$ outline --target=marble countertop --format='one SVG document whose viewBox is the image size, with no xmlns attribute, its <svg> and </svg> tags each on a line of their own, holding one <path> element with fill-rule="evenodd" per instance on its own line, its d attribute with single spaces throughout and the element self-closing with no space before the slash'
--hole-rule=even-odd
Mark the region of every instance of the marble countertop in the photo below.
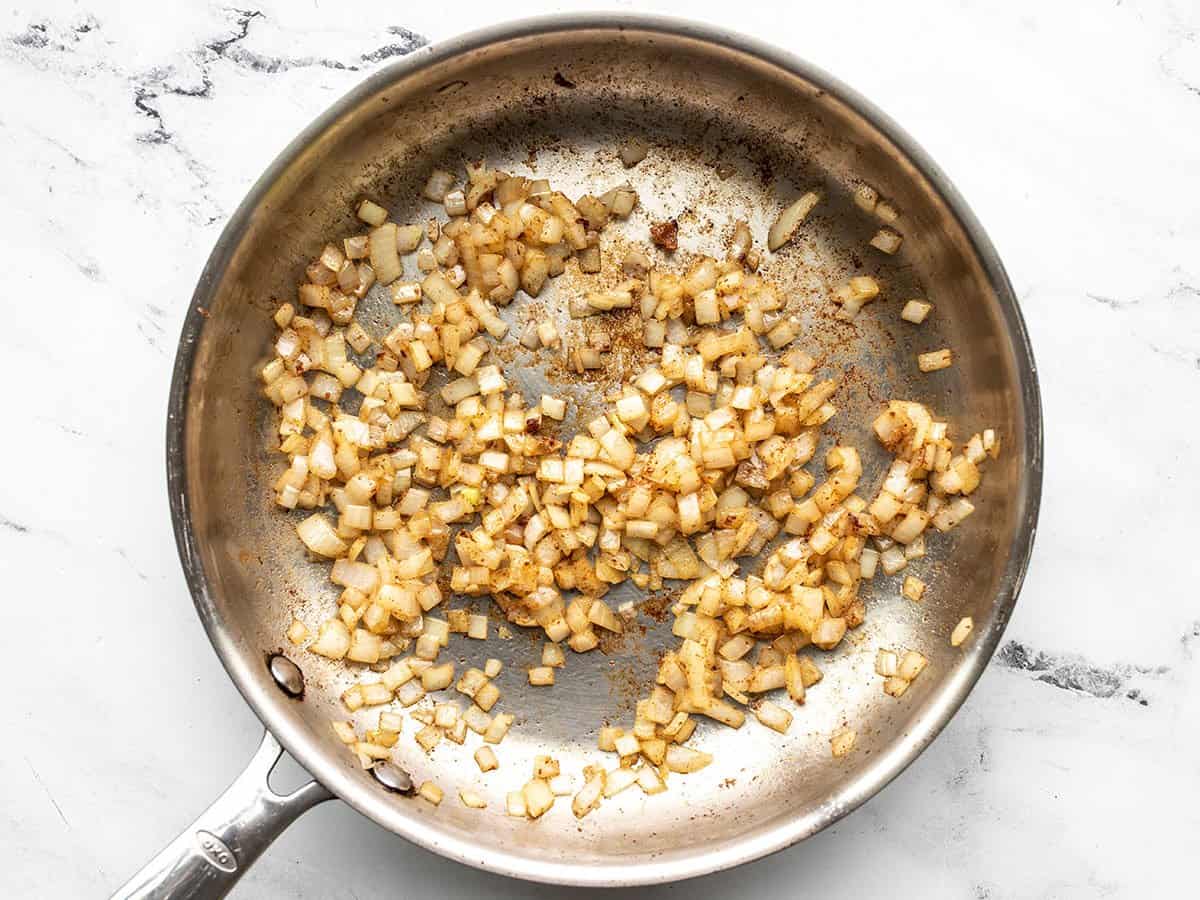
<svg viewBox="0 0 1200 900">
<path fill-rule="evenodd" d="M 1022 0 L 924 5 L 889 2 L 807 4 L 793 8 L 695 1 L 636 5 L 729 26 L 783 45 L 855 86 L 904 125 L 956 182 L 990 232 L 1018 290 L 1039 360 L 1046 414 L 1046 493 L 1034 561 L 1002 650 L 945 733 L 902 777 L 858 812 L 802 845 L 740 870 L 644 894 L 716 897 L 751 886 L 754 896 L 888 896 L 917 891 L 930 898 L 1183 896 L 1200 834 L 1200 630 L 1194 511 L 1200 485 L 1200 8 L 1148 0 L 1082 7 Z M 162 459 L 164 412 L 174 345 L 194 282 L 222 226 L 256 176 L 302 126 L 374 68 L 425 43 L 492 20 L 488 5 L 241 1 L 246 4 L 16 0 L 0 18 L 0 242 L 13 269 L 0 341 L 8 384 L 32 384 L 0 449 L 0 572 L 7 587 L 0 664 L 12 689 L 0 715 L 0 894 L 68 898 L 105 896 L 219 793 L 247 760 L 261 732 L 197 627 L 172 540 Z M 236 890 L 235 897 L 554 896 L 556 891 L 484 875 L 413 848 L 336 802 L 309 812 L 267 853 Z M 539 0 L 521 7 L 530 14 L 568 8 Z"/>
</svg>

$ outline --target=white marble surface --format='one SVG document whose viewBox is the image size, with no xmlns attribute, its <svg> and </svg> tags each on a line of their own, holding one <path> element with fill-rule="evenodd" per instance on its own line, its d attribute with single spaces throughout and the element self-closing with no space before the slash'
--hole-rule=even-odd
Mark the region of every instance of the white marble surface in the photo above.
<svg viewBox="0 0 1200 900">
<path fill-rule="evenodd" d="M 741 870 L 644 895 L 723 896 L 749 882 L 754 896 L 1084 897 L 1194 896 L 1193 856 L 1200 838 L 1200 609 L 1194 509 L 1200 482 L 1200 10 L 1188 3 L 1048 4 L 1037 2 L 922 4 L 727 4 L 698 1 L 639 5 L 732 26 L 789 47 L 857 87 L 900 121 L 950 173 L 992 234 L 1020 295 L 1042 371 L 1048 471 L 1038 548 L 1003 651 L 942 737 L 906 774 L 863 809 L 806 844 Z M 435 40 L 492 19 L 484 4 L 267 3 L 239 12 L 218 3 L 17 2 L 0 16 L 0 241 L 7 270 L 0 352 L 17 413 L 0 445 L 0 571 L 5 589 L 0 661 L 10 687 L 0 714 L 0 895 L 73 898 L 106 895 L 215 796 L 244 764 L 260 728 L 224 675 L 195 620 L 171 539 L 163 476 L 163 418 L 173 347 L 194 281 L 225 220 L 259 172 L 302 125 L 416 35 Z M 409 846 L 335 803 L 304 816 L 243 880 L 236 897 L 551 896 L 555 891 L 484 876 Z M 534 1 L 523 13 L 566 8 Z"/>
</svg>

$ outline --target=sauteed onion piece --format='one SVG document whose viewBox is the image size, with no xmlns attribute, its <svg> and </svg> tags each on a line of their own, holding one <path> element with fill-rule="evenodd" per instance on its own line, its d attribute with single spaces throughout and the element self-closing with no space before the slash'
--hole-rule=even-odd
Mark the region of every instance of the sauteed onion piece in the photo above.
<svg viewBox="0 0 1200 900">
<path fill-rule="evenodd" d="M 628 727 L 601 727 L 598 747 L 619 757 L 615 769 L 589 765 L 578 788 L 550 757 L 539 757 L 531 779 L 506 797 L 507 814 L 537 819 L 568 793 L 579 818 L 636 784 L 648 796 L 715 761 L 688 743 L 701 719 L 744 728 L 748 706 L 763 727 L 785 734 L 797 713 L 765 696 L 777 691 L 799 707 L 822 677 L 815 656 L 834 649 L 866 619 L 863 582 L 921 564 L 927 534 L 949 531 L 970 515 L 983 466 L 1000 451 L 990 428 L 956 446 L 948 425 L 918 401 L 890 400 L 872 423 L 876 437 L 893 459 L 876 485 L 864 484 L 859 449 L 827 440 L 822 428 L 838 414 L 839 371 L 819 371 L 813 357 L 792 345 L 802 333 L 784 289 L 756 273 L 758 254 L 746 222 L 737 222 L 727 258 L 696 257 L 677 267 L 655 267 L 647 252 L 630 250 L 604 288 L 564 298 L 575 322 L 562 331 L 546 316 L 510 332 L 499 310 L 522 292 L 536 296 L 571 264 L 589 273 L 605 265 L 599 235 L 611 222 L 631 216 L 639 198 L 628 184 L 573 201 L 546 182 L 471 165 L 462 188 L 450 172 L 432 172 L 422 194 L 451 217 L 422 226 L 392 223 L 384 206 L 365 199 L 356 212 L 371 231 L 329 243 L 307 269 L 295 303 L 279 307 L 274 355 L 260 372 L 266 394 L 278 409 L 279 450 L 289 463 L 272 485 L 278 506 L 297 515 L 296 533 L 310 553 L 332 561 L 329 580 L 340 589 L 335 609 L 315 630 L 293 621 L 287 637 L 318 655 L 378 673 L 351 684 L 342 697 L 351 713 L 384 708 L 362 736 L 346 721 L 333 726 L 366 768 L 399 753 L 403 706 L 417 723 L 402 749 L 481 741 L 472 752 L 481 773 L 498 769 L 495 751 L 516 718 L 500 709 L 499 660 L 461 668 L 439 657 L 454 633 L 487 641 L 488 616 L 460 604 L 438 619 L 433 611 L 467 597 L 498 605 L 511 622 L 545 633 L 541 664 L 527 669 L 528 684 L 548 688 L 572 674 L 563 646 L 584 654 L 627 628 L 637 609 L 606 600 L 610 588 L 628 581 L 650 593 L 681 581 L 672 628 L 678 644 L 665 654 Z M 566 360 L 580 373 L 605 369 L 614 337 L 596 325 L 615 315 L 635 317 L 641 363 L 621 378 L 601 410 L 569 434 L 558 425 L 580 415 L 565 396 L 523 397 L 510 381 L 513 368 L 492 353 L 500 341 Z M 887 693 L 899 698 L 928 663 L 920 652 L 879 649 L 875 664 Z M 849 319 L 885 293 L 877 279 L 856 274 L 834 293 L 839 317 Z M 814 190 L 784 209 L 766 237 L 772 251 L 789 242 L 821 198 Z M 385 332 L 353 317 L 377 280 L 394 318 Z M 833 756 L 851 752 L 857 733 L 848 726 L 830 736 Z M 855 202 L 889 222 L 876 191 L 862 186 Z M 950 349 L 920 355 L 922 372 L 952 363 Z M 921 602 L 926 582 L 910 573 L 902 595 Z M 463 805 L 483 809 L 486 800 L 468 786 L 457 787 Z M 420 280 L 403 282 L 404 256 L 416 252 Z M 919 324 L 930 305 L 913 299 L 901 315 Z M 621 152 L 627 166 L 637 165 L 646 148 L 630 143 Z M 417 792 L 436 806 L 444 792 L 426 781 Z M 452 688 L 470 708 L 429 697 Z M 950 639 L 957 647 L 973 626 L 964 618 Z"/>
</svg>

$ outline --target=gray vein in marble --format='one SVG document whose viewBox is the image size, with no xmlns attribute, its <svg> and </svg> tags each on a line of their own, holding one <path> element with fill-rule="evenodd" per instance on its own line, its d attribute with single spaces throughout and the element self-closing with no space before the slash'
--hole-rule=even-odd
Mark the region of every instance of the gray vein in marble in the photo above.
<svg viewBox="0 0 1200 900">
<path fill-rule="evenodd" d="M 197 201 L 185 204 L 189 217 L 204 227 L 224 219 L 225 212 L 209 191 L 209 168 L 180 141 L 179 136 L 169 125 L 160 100 L 165 96 L 193 99 L 211 99 L 215 91 L 213 67 L 221 61 L 261 74 L 275 74 L 301 68 L 320 67 L 352 73 L 409 53 L 429 43 L 425 37 L 400 26 L 388 27 L 389 42 L 347 58 L 331 58 L 315 55 L 281 56 L 260 52 L 246 46 L 254 21 L 268 19 L 261 10 L 233 8 L 225 11 L 233 18 L 227 34 L 202 39 L 196 49 L 184 53 L 188 65 L 181 66 L 171 62 L 134 73 L 103 57 L 78 67 L 74 63 L 66 64 L 49 54 L 62 54 L 101 28 L 99 22 L 89 16 L 72 25 L 59 25 L 46 20 L 30 23 L 23 31 L 8 37 L 7 42 L 25 63 L 82 77 L 87 71 L 104 70 L 130 83 L 135 112 L 149 121 L 150 128 L 135 135 L 135 140 L 142 145 L 167 147 L 177 155 L 196 186 Z M 162 351 L 145 326 L 138 329 L 150 345 Z M 87 162 L 60 144 L 55 144 L 82 167 Z M 82 274 L 95 280 L 98 269 L 81 268 Z"/>
<path fill-rule="evenodd" d="M 143 86 L 135 86 L 134 93 L 134 107 L 155 122 L 154 130 L 136 136 L 136 140 L 142 143 L 163 144 L 170 142 L 172 135 L 166 130 L 161 112 L 151 103 L 159 97 L 157 93 Z"/>
<path fill-rule="evenodd" d="M 47 35 L 47 25 L 43 23 L 29 24 L 24 32 L 10 37 L 11 43 L 24 47 L 35 49 L 41 49 L 50 45 L 50 41 Z"/>
<path fill-rule="evenodd" d="M 401 38 L 398 43 L 391 43 L 359 55 L 356 61 L 347 61 L 316 56 L 283 57 L 260 53 L 243 46 L 241 42 L 248 38 L 251 22 L 257 18 L 266 18 L 259 10 L 234 10 L 238 15 L 235 25 L 235 33 L 230 38 L 209 43 L 205 47 L 217 56 L 249 70 L 266 74 L 275 74 L 298 68 L 318 67 L 353 72 L 361 70 L 363 63 L 376 63 L 409 53 L 426 45 L 429 41 L 425 37 L 402 27 L 392 26 L 388 32 Z"/>
<path fill-rule="evenodd" d="M 142 143 L 167 145 L 177 152 L 202 189 L 202 195 L 212 208 L 204 224 L 210 225 L 224 217 L 224 213 L 205 191 L 208 179 L 207 172 L 200 162 L 180 145 L 176 137 L 167 127 L 162 113 L 155 101 L 163 94 L 193 99 L 211 99 L 214 87 L 211 67 L 221 60 L 251 71 L 266 74 L 275 74 L 293 69 L 316 66 L 352 72 L 359 71 L 362 63 L 374 63 L 411 52 L 428 43 L 427 38 L 400 27 L 389 28 L 389 32 L 401 39 L 362 54 L 355 63 L 313 56 L 286 57 L 263 54 L 243 45 L 250 35 L 251 24 L 257 19 L 267 19 L 261 10 L 229 9 L 235 16 L 231 34 L 207 40 L 196 50 L 188 54 L 199 72 L 197 84 L 180 84 L 176 66 L 155 69 L 134 78 L 134 106 L 152 119 L 155 128 L 137 138 Z M 156 346 L 143 329 L 143 335 Z"/>
<path fill-rule="evenodd" d="M 1193 645 L 1200 644 L 1200 619 L 1191 623 L 1189 628 L 1180 639 L 1185 657 L 1191 658 L 1193 651 Z"/>
<path fill-rule="evenodd" d="M 105 280 L 97 260 L 85 253 L 79 245 L 61 246 L 59 242 L 51 240 L 47 244 L 55 247 L 60 255 L 88 280 L 97 283 L 103 283 Z M 54 234 L 62 233 L 65 229 L 60 222 L 53 217 L 47 217 L 43 224 Z"/>
<path fill-rule="evenodd" d="M 138 331 L 152 348 L 162 354 L 166 354 L 160 342 L 167 335 L 163 326 L 158 320 L 162 318 L 163 312 L 160 308 L 152 304 L 144 304 L 145 312 L 141 314 L 135 313 L 137 319 L 136 326 Z"/>
<path fill-rule="evenodd" d="M 1151 342 L 1147 342 L 1147 345 L 1151 351 L 1167 359 L 1184 363 L 1200 371 L 1200 354 L 1174 348 L 1167 347 Z"/>
<path fill-rule="evenodd" d="M 82 63 L 64 62 L 49 54 L 63 54 L 74 49 L 70 44 L 77 44 L 100 31 L 100 24 L 93 18 L 87 17 L 74 25 L 62 26 L 45 21 L 32 23 L 22 32 L 8 38 L 8 44 L 18 50 L 17 59 L 38 69 L 56 71 L 65 76 L 82 77 L 88 74 L 102 71 L 130 83 L 133 90 L 133 105 L 139 114 L 150 119 L 153 124 L 152 130 L 135 135 L 135 140 L 141 144 L 169 146 L 179 157 L 195 182 L 200 202 L 184 204 L 189 215 L 202 225 L 213 224 L 224 215 L 207 191 L 208 175 L 204 166 L 175 139 L 156 103 L 161 92 L 180 92 L 175 88 L 170 88 L 163 82 L 173 67 L 132 74 L 108 58 L 92 59 Z M 82 164 L 82 159 L 68 150 L 72 157 Z M 88 269 L 80 269 L 84 275 L 90 277 Z"/>
<path fill-rule="evenodd" d="M 114 547 L 114 552 L 124 560 L 139 579 L 145 582 L 150 581 L 149 576 L 140 569 L 135 563 L 127 551 L 121 547 Z"/>
<path fill-rule="evenodd" d="M 377 63 L 397 57 L 406 55 L 429 44 L 429 39 L 402 26 L 390 26 L 388 32 L 400 38 L 400 42 L 385 45 L 361 55 L 362 61 L 366 63 Z"/>
<path fill-rule="evenodd" d="M 81 438 L 87 437 L 87 433 L 78 428 L 63 422 L 50 418 L 42 416 L 33 416 L 30 421 L 48 423 L 68 435 Z"/>
<path fill-rule="evenodd" d="M 225 37 L 207 41 L 195 55 L 206 59 L 196 59 L 202 70 L 200 86 L 191 88 L 169 87 L 167 91 L 181 96 L 206 97 L 211 94 L 212 84 L 206 64 L 215 59 L 223 59 L 248 70 L 265 74 L 275 74 L 299 68 L 318 67 L 351 72 L 359 71 L 364 63 L 378 63 L 391 58 L 405 55 L 428 44 L 428 39 L 406 28 L 394 26 L 388 28 L 388 33 L 397 37 L 399 41 L 386 44 L 361 54 L 352 60 L 335 59 L 316 55 L 294 56 L 279 56 L 267 54 L 246 47 L 244 43 L 249 37 L 251 24 L 257 19 L 267 19 L 261 10 L 230 9 L 235 15 L 232 33 Z"/>
<path fill-rule="evenodd" d="M 29 534 L 32 532 L 30 527 L 0 514 L 0 529 L 7 530 L 19 534 Z"/>
<path fill-rule="evenodd" d="M 78 271 L 88 280 L 96 282 L 103 281 L 102 275 L 98 263 L 90 258 L 82 261 L 75 261 Z"/>
<path fill-rule="evenodd" d="M 1168 304 L 1193 301 L 1200 296 L 1200 288 L 1184 280 L 1179 280 L 1163 294 L 1148 298 L 1123 298 L 1091 292 L 1084 293 L 1086 298 L 1114 311 L 1121 312 L 1157 302 L 1164 301 Z M 1184 364 L 1200 371 L 1200 353 L 1184 348 L 1167 346 L 1157 341 L 1143 339 L 1144 345 L 1152 352 L 1166 359 Z M 1177 267 L 1175 271 L 1178 273 L 1182 271 Z"/>
<path fill-rule="evenodd" d="M 22 536 L 32 536 L 36 534 L 41 534 L 68 546 L 73 546 L 73 542 L 66 536 L 58 532 L 46 529 L 35 528 L 0 514 L 0 533 L 7 532 Z M 123 547 L 110 545 L 107 549 L 120 557 L 133 573 L 143 582 L 149 582 L 152 577 L 139 567 L 127 550 Z"/>
<path fill-rule="evenodd" d="M 35 526 L 14 520 L 0 513 L 0 536 L 6 533 L 26 538 L 38 536 L 44 536 L 67 547 L 74 547 L 73 541 L 66 535 L 58 531 L 42 527 Z"/>
<path fill-rule="evenodd" d="M 51 32 L 49 19 L 30 23 L 24 31 L 9 37 L 9 42 L 16 46 L 31 49 L 52 49 L 58 51 L 68 50 L 68 45 L 64 40 L 76 43 L 81 39 L 81 35 L 87 34 L 96 29 L 100 23 L 90 15 L 85 15 L 81 21 L 68 27 L 66 33 L 57 28 Z"/>
<path fill-rule="evenodd" d="M 1077 656 L 1068 654 L 1056 656 L 1040 651 L 1035 651 L 1016 641 L 1009 641 L 997 655 L 996 660 L 1001 667 L 1029 673 L 1039 681 L 1057 688 L 1084 694 L 1099 699 L 1108 699 L 1119 695 L 1148 707 L 1149 701 L 1138 689 L 1128 686 L 1131 679 L 1138 675 L 1154 677 L 1166 674 L 1170 669 L 1164 666 L 1148 667 L 1120 664 L 1105 668 L 1094 665 Z"/>
<path fill-rule="evenodd" d="M 281 57 L 262 54 L 237 45 L 248 36 L 251 22 L 257 18 L 266 18 L 260 10 L 233 10 L 237 15 L 234 34 L 228 38 L 210 42 L 204 46 L 218 57 L 226 59 L 249 70 L 266 74 L 274 74 L 296 68 L 317 67 L 344 70 L 352 68 L 343 62 L 314 56 L 296 57 Z"/>
<path fill-rule="evenodd" d="M 1088 292 L 1084 295 L 1089 299 L 1114 310 L 1123 310 L 1143 305 L 1146 301 L 1141 298 L 1120 298 L 1102 294 Z M 1171 303 L 1187 297 L 1200 297 L 1200 289 L 1184 281 L 1179 281 L 1166 292 L 1165 299 Z"/>
<path fill-rule="evenodd" d="M 1087 292 L 1086 296 L 1090 299 L 1110 308 L 1116 310 L 1124 309 L 1140 305 L 1142 301 L 1137 299 L 1131 300 L 1122 300 L 1107 296 Z"/>
<path fill-rule="evenodd" d="M 36 138 L 53 147 L 69 158 L 74 163 L 81 168 L 86 169 L 91 167 L 89 163 L 77 155 L 68 147 L 56 139 L 46 135 L 36 132 L 31 129 L 30 131 Z M 0 122 L 0 127 L 4 124 Z"/>
<path fill-rule="evenodd" d="M 228 37 L 213 40 L 206 43 L 206 47 L 219 55 L 226 51 L 230 46 L 247 37 L 251 21 L 256 18 L 266 18 L 260 10 L 247 10 L 232 8 L 226 11 L 235 13 L 237 17 L 234 33 Z"/>
<path fill-rule="evenodd" d="M 159 336 L 151 332 L 144 321 L 140 320 L 136 324 L 137 331 L 141 334 L 149 346 L 161 355 L 165 355 L 165 351 L 159 343 Z"/>
<path fill-rule="evenodd" d="M 969 765 L 959 767 L 948 780 L 948 787 L 952 790 L 962 789 L 970 783 L 973 776 L 979 773 L 986 773 L 991 770 L 990 759 L 990 729 L 985 725 L 975 732 L 976 746 L 978 753 L 978 761 Z"/>
<path fill-rule="evenodd" d="M 24 757 L 27 764 L 35 780 L 51 803 L 69 832 L 72 827 L 63 810 L 31 762 L 28 757 Z"/>
<path fill-rule="evenodd" d="M 1194 45 L 1197 41 L 1197 30 L 1177 23 L 1167 27 L 1167 33 L 1171 40 L 1170 46 L 1160 54 L 1157 59 L 1160 70 L 1170 80 L 1183 87 L 1186 91 L 1195 96 L 1200 97 L 1200 85 L 1194 84 L 1176 70 L 1171 58 L 1175 53 L 1182 50 L 1184 45 Z"/>
</svg>

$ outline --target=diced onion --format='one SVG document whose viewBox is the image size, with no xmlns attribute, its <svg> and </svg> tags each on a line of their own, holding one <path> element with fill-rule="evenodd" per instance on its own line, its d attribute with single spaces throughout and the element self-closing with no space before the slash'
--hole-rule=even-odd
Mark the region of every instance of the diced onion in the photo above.
<svg viewBox="0 0 1200 900">
<path fill-rule="evenodd" d="M 604 772 L 599 772 L 590 778 L 572 801 L 572 812 L 577 819 L 581 819 L 598 807 L 604 794 L 606 780 Z"/>
<path fill-rule="evenodd" d="M 894 254 L 899 248 L 903 238 L 900 234 L 890 229 L 885 228 L 879 230 L 870 241 L 870 245 L 889 255 Z"/>
<path fill-rule="evenodd" d="M 434 170 L 430 175 L 422 192 L 422 196 L 426 199 L 436 203 L 442 203 L 454 182 L 453 174 L 444 170 Z"/>
<path fill-rule="evenodd" d="M 952 365 L 953 359 L 952 351 L 949 349 L 942 349 L 918 354 L 918 366 L 921 372 L 932 372 L 947 368 Z"/>
<path fill-rule="evenodd" d="M 480 809 L 486 808 L 487 804 L 485 799 L 475 791 L 467 789 L 460 788 L 459 791 L 460 802 L 467 808 Z"/>
<path fill-rule="evenodd" d="M 756 717 L 762 724 L 780 733 L 786 733 L 790 726 L 793 718 L 791 713 L 776 704 L 769 701 L 761 701 L 755 710 Z"/>
<path fill-rule="evenodd" d="M 622 143 L 619 152 L 619 156 L 623 164 L 627 168 L 631 168 L 635 166 L 646 157 L 648 150 L 648 146 L 646 142 L 639 138 L 630 138 Z"/>
<path fill-rule="evenodd" d="M 713 761 L 710 754 L 694 750 L 682 745 L 675 744 L 668 747 L 665 763 L 666 767 L 671 771 L 682 773 L 694 772 L 707 766 Z"/>
<path fill-rule="evenodd" d="M 308 628 L 303 623 L 298 620 L 293 620 L 286 633 L 290 642 L 296 645 L 302 644 L 307 640 L 310 635 Z"/>
<path fill-rule="evenodd" d="M 374 271 L 375 277 L 380 283 L 386 285 L 396 280 L 403 273 L 397 247 L 397 226 L 393 223 L 385 223 L 371 232 L 369 238 L 369 249 L 371 265 Z"/>
<path fill-rule="evenodd" d="M 896 653 L 890 650 L 881 649 L 877 652 L 875 664 L 875 672 L 881 676 L 886 677 L 896 676 L 898 670 L 898 657 Z"/>
<path fill-rule="evenodd" d="M 920 652 L 910 650 L 905 653 L 900 661 L 898 672 L 898 676 L 912 682 L 923 670 L 927 664 L 927 659 Z"/>
<path fill-rule="evenodd" d="M 923 596 L 926 586 L 923 581 L 913 576 L 906 576 L 902 586 L 902 595 L 913 602 L 920 602 Z"/>
<path fill-rule="evenodd" d="M 925 320 L 932 308 L 932 304 L 916 299 L 906 301 L 901 313 L 901 318 L 906 321 L 915 324 L 920 324 Z"/>
<path fill-rule="evenodd" d="M 444 797 L 444 793 L 442 789 L 434 783 L 430 781 L 425 781 L 420 786 L 417 792 L 420 797 L 435 806 L 439 806 Z"/>
<path fill-rule="evenodd" d="M 864 184 L 860 184 L 856 186 L 854 195 L 855 203 L 862 209 L 867 212 L 874 212 L 879 198 L 878 192 L 871 186 Z"/>
<path fill-rule="evenodd" d="M 522 793 L 524 800 L 526 815 L 532 819 L 537 819 L 552 807 L 555 797 L 546 781 L 539 779 L 533 779 L 524 786 Z"/>
<path fill-rule="evenodd" d="M 769 230 L 768 239 L 768 249 L 773 252 L 792 239 L 799 227 L 811 212 L 820 200 L 820 193 L 812 191 L 804 194 L 781 212 L 779 216 Z"/>
<path fill-rule="evenodd" d="M 830 736 L 831 750 L 833 757 L 838 758 L 845 756 L 853 750 L 857 739 L 857 733 L 854 729 L 847 727 L 841 727 Z"/>
<path fill-rule="evenodd" d="M 950 642 L 952 646 L 957 647 L 961 645 L 970 635 L 974 627 L 974 623 L 972 617 L 963 617 L 956 625 L 951 635 Z"/>
<path fill-rule="evenodd" d="M 373 227 L 377 227 L 383 224 L 387 219 L 387 211 L 379 205 L 368 199 L 364 199 L 359 204 L 357 210 L 357 215 L 359 219 Z"/>
<path fill-rule="evenodd" d="M 350 648 L 351 638 L 349 631 L 343 622 L 337 619 L 331 619 L 321 624 L 317 639 L 310 645 L 309 649 L 316 654 L 332 659 L 343 659 Z"/>
<path fill-rule="evenodd" d="M 369 232 L 337 237 L 309 259 L 296 295 L 274 312 L 273 357 L 258 369 L 264 393 L 278 410 L 278 450 L 288 463 L 270 486 L 275 505 L 303 512 L 296 533 L 310 552 L 333 561 L 327 573 L 341 593 L 315 638 L 296 620 L 286 637 L 320 655 L 377 673 L 341 693 L 347 710 L 381 707 L 377 726 L 359 736 L 347 721 L 332 728 L 365 768 L 393 756 L 407 709 L 420 726 L 411 737 L 425 752 L 481 734 L 474 758 L 481 772 L 492 771 L 515 714 L 500 711 L 499 659 L 457 673 L 443 653 L 453 634 L 488 640 L 489 617 L 462 607 L 431 615 L 449 596 L 488 597 L 514 622 L 545 634 L 540 664 L 526 670 L 530 685 L 551 686 L 567 655 L 599 648 L 604 634 L 625 634 L 638 615 L 634 601 L 604 596 L 627 580 L 643 591 L 660 591 L 668 579 L 684 581 L 673 609 L 676 646 L 663 654 L 654 683 L 636 704 L 633 722 L 602 727 L 597 744 L 620 758 L 616 768 L 586 767 L 581 781 L 549 756 L 537 755 L 532 780 L 505 799 L 508 814 L 537 819 L 568 793 L 577 818 L 636 783 L 647 796 L 667 790 L 666 772 L 691 773 L 712 763 L 711 755 L 687 746 L 700 718 L 744 728 L 749 706 L 762 727 L 787 733 L 793 713 L 762 694 L 784 688 L 791 703 L 805 704 L 822 675 L 815 654 L 834 650 L 867 616 L 861 586 L 879 573 L 897 574 L 975 510 L 969 499 L 1001 443 L 991 428 L 952 444 L 949 424 L 916 400 L 890 400 L 871 423 L 892 464 L 869 486 L 858 449 L 837 443 L 824 453 L 824 479 L 809 470 L 829 421 L 838 415 L 840 377 L 820 375 L 786 288 L 757 273 L 761 258 L 745 221 L 736 221 L 726 259 L 695 255 L 683 270 L 668 271 L 637 246 L 602 256 L 601 230 L 633 212 L 639 197 L 629 184 L 573 201 L 544 180 L 507 175 L 476 161 L 461 188 L 450 171 L 433 171 L 422 194 L 452 218 L 400 226 L 373 200 L 355 206 Z M 572 390 L 527 401 L 515 376 L 534 362 L 491 352 L 505 337 L 516 320 L 522 352 L 588 380 L 609 379 L 615 366 L 645 355 L 646 364 L 622 377 L 574 435 L 560 432 Z M 600 275 L 561 299 L 575 324 L 563 335 L 548 313 L 499 315 L 521 290 L 534 297 L 575 257 L 578 272 Z M 918 651 L 879 650 L 874 663 L 885 692 L 899 699 L 928 663 Z M 851 319 L 883 293 L 880 280 L 858 273 L 833 292 L 839 319 Z M 354 317 L 376 280 L 387 287 L 398 322 L 374 336 Z M 782 211 L 766 238 L 772 252 L 792 240 L 821 197 L 813 190 Z M 859 184 L 853 197 L 860 207 L 891 225 L 900 213 L 872 187 Z M 919 369 L 934 372 L 953 363 L 949 348 L 919 354 Z M 884 226 L 871 243 L 886 254 L 900 249 L 900 232 Z M 654 226 L 654 242 L 673 251 L 679 230 L 673 221 Z M 917 325 L 931 312 L 927 300 L 908 300 L 900 317 Z M 830 738 L 835 757 L 851 751 L 856 733 L 847 725 Z M 645 158 L 645 142 L 633 138 L 619 152 L 628 167 Z M 464 806 L 483 809 L 485 798 L 467 785 L 455 785 Z M 927 586 L 908 574 L 901 595 L 920 602 Z M 420 701 L 451 686 L 470 703 Z M 404 281 L 401 256 L 415 252 L 419 281 Z M 972 628 L 965 618 L 950 637 L 958 647 Z M 426 781 L 419 793 L 437 804 L 443 791 Z M 765 553 L 753 576 L 740 573 Z"/>
<path fill-rule="evenodd" d="M 324 516 L 318 513 L 307 518 L 297 526 L 297 533 L 307 548 L 314 553 L 331 558 L 339 557 L 347 551 L 348 545 L 338 537 L 336 532 Z"/>
</svg>

